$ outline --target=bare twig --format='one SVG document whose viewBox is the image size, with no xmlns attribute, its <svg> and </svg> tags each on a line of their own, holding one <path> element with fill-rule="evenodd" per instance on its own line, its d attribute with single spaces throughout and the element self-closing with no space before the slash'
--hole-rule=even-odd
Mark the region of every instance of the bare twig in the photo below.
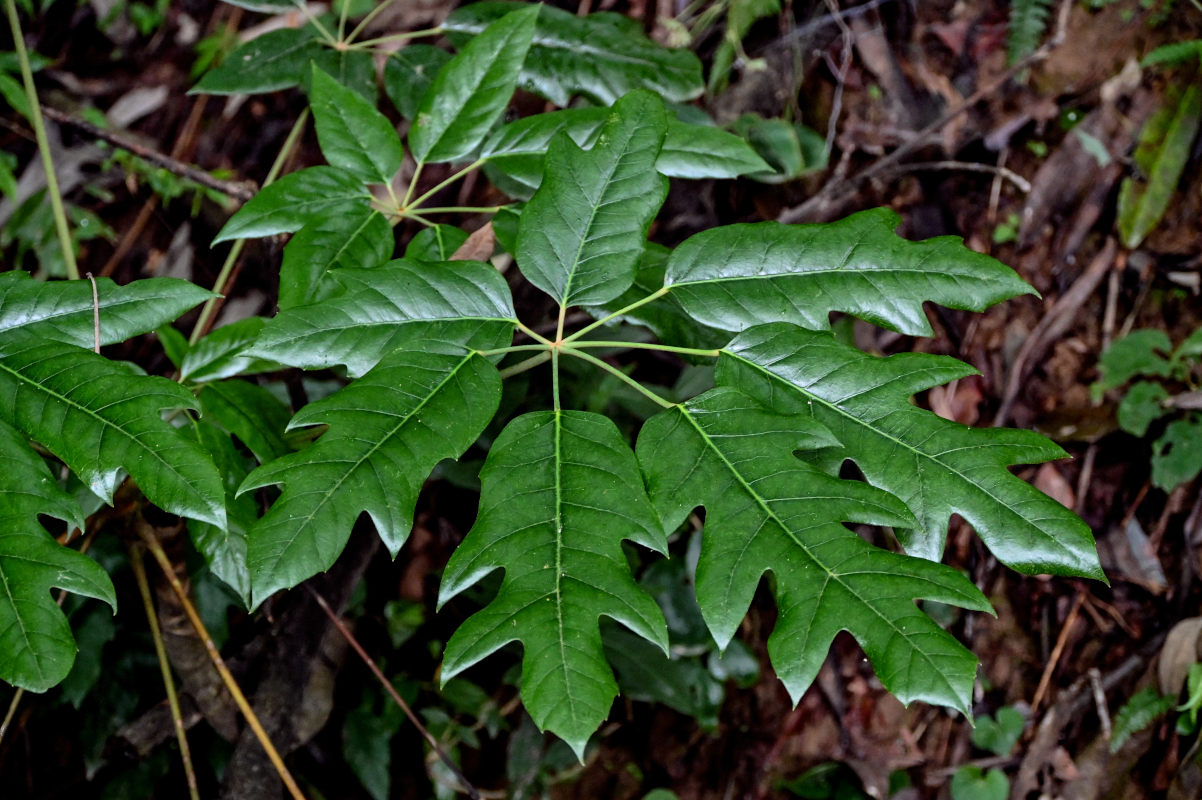
<svg viewBox="0 0 1202 800">
<path fill-rule="evenodd" d="M 994 81 L 979 89 L 958 105 L 916 133 L 913 137 L 850 178 L 829 181 L 818 193 L 800 205 L 783 211 L 777 218 L 780 223 L 793 223 L 810 219 L 838 203 L 843 196 L 854 191 L 865 182 L 890 170 L 912 152 L 926 144 L 931 137 L 983 99 L 993 94 L 1033 64 L 1046 59 L 1065 39 L 1071 0 L 1063 0 L 1053 36 L 1042 46 L 1007 69 Z"/>
<path fill-rule="evenodd" d="M 87 121 L 48 106 L 42 106 L 42 112 L 49 118 L 61 124 L 70 126 L 95 138 L 127 151 L 146 161 L 202 186 L 222 193 L 240 202 L 246 203 L 257 192 L 257 187 L 250 181 L 228 181 L 217 178 L 200 168 L 183 162 L 139 143 L 131 138 L 116 132 L 103 129 Z"/>
<path fill-rule="evenodd" d="M 1051 655 L 1041 677 L 1034 697 L 1031 704 L 1031 710 L 1032 716 L 1037 711 L 1047 691 L 1050 681 L 1067 642 L 1068 636 L 1074 626 L 1079 615 L 1084 598 L 1084 591 L 1079 590 L 1063 626 L 1062 627 Z"/>
<path fill-rule="evenodd" d="M 365 650 L 354 635 L 346 626 L 321 595 L 306 583 L 306 588 L 339 632 L 369 669 L 380 684 L 418 730 L 421 735 L 451 772 L 456 776 L 467 795 L 474 800 L 480 800 L 481 796 L 479 792 L 462 773 L 446 751 L 421 722 L 403 698 Z"/>
<path fill-rule="evenodd" d="M 952 160 L 941 160 L 939 161 L 915 162 L 898 164 L 887 170 L 883 176 L 892 177 L 902 174 L 919 171 L 963 171 L 993 174 L 999 178 L 1007 180 L 1024 193 L 1029 193 L 1032 185 L 1025 178 L 1004 166 Z"/>
</svg>

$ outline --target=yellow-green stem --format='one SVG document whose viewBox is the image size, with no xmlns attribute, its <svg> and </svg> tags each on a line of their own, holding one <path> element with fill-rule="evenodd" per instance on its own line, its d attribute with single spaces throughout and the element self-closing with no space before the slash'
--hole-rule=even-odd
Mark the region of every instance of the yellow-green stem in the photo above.
<svg viewBox="0 0 1202 800">
<path fill-rule="evenodd" d="M 587 353 L 570 348 L 564 348 L 565 353 L 586 361 L 610 373 L 663 408 L 672 408 L 675 404 L 658 396 L 618 369 L 602 360 Z"/>
<path fill-rule="evenodd" d="M 552 350 L 543 350 L 543 352 L 503 369 L 499 371 L 500 377 L 507 378 L 519 374 L 528 370 L 551 359 L 552 355 Z"/>
<path fill-rule="evenodd" d="M 144 607 L 163 681 L 180 751 L 181 758 L 191 800 L 199 800 L 198 787 L 180 707 L 158 620 L 144 566 L 141 549 L 136 545 L 130 545 L 129 550 L 130 562 Z"/>
<path fill-rule="evenodd" d="M 454 173 L 410 202 L 408 192 L 403 205 L 405 209 L 421 207 L 422 203 L 443 189 L 481 166 L 485 161 L 477 160 Z M 413 181 L 410 186 L 411 191 L 416 185 L 417 179 L 417 173 L 415 173 Z M 427 214 L 430 210 L 423 209 Z"/>
<path fill-rule="evenodd" d="M 663 286 L 661 289 L 602 318 L 577 331 L 564 341 L 569 342 L 575 341 L 589 332 L 605 324 L 614 319 L 624 315 L 667 294 L 671 288 Z"/>
<path fill-rule="evenodd" d="M 584 341 L 570 341 L 570 348 L 565 341 L 565 349 L 579 348 L 645 349 L 685 355 L 692 355 L 704 357 L 718 357 L 721 351 L 717 349 L 704 349 L 679 347 L 647 342 L 612 341 L 586 340 Z"/>
<path fill-rule="evenodd" d="M 67 273 L 69 279 L 78 280 L 80 275 L 75 258 L 74 249 L 43 120 L 28 54 L 26 50 L 14 0 L 4 0 L 6 10 L 22 76 L 30 117 L 46 177 L 48 195 L 51 205 L 53 218 Z"/>
<path fill-rule="evenodd" d="M 284 143 L 263 183 L 264 188 L 275 181 L 301 135 L 307 122 L 309 111 L 307 107 L 301 113 Z M 222 293 L 244 246 L 245 239 L 238 239 L 232 246 L 213 285 L 213 292 Z M 203 337 L 216 311 L 218 298 L 211 298 L 204 305 L 189 339 L 189 345 L 194 344 Z"/>
</svg>

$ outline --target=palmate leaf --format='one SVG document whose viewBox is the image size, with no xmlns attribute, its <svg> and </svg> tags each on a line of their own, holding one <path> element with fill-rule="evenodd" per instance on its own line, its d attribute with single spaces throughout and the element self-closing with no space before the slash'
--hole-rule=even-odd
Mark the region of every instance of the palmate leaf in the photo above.
<svg viewBox="0 0 1202 800">
<path fill-rule="evenodd" d="M 695 98 L 703 92 L 700 62 L 691 51 L 667 49 L 647 39 L 634 23 L 617 15 L 593 14 L 583 18 L 544 4 L 540 9 L 533 43 L 521 73 L 521 86 L 545 97 L 558 106 L 567 106 L 573 94 L 581 94 L 599 104 L 609 105 L 630 91 L 641 88 L 650 89 L 670 102 L 684 102 Z M 443 27 L 452 41 L 458 44 L 485 29 L 490 23 L 524 4 L 515 2 L 482 2 L 460 8 L 447 19 Z"/>
<path fill-rule="evenodd" d="M 729 387 L 720 387 L 651 418 L 639 435 L 637 450 L 653 503 L 669 529 L 681 523 L 695 506 L 705 505 L 706 519 L 695 587 L 703 615 L 719 647 L 727 646 L 747 610 L 762 575 L 773 572 L 779 617 L 768 644 L 774 668 L 796 703 L 812 683 L 837 632 L 847 629 L 860 642 L 884 686 L 905 703 L 918 700 L 950 706 L 968 714 L 977 659 L 915 606 L 913 599 L 931 599 L 979 611 L 991 606 L 969 580 L 950 567 L 872 547 L 839 521 L 889 525 L 913 524 L 908 510 L 898 499 L 870 485 L 836 478 L 797 458 L 793 451 L 838 447 L 838 441 L 822 425 L 804 416 L 776 414 Z"/>
<path fill-rule="evenodd" d="M 786 225 L 773 222 L 731 225 L 705 231 L 688 239 L 674 251 L 667 269 L 666 284 L 683 307 L 698 321 L 723 330 L 740 331 L 757 324 L 787 321 L 818 329 L 826 328 L 831 311 L 842 311 L 904 334 L 931 336 L 932 330 L 921 305 L 928 300 L 952 308 L 980 311 L 999 301 L 1035 291 L 1002 263 L 966 248 L 958 237 L 944 236 L 916 242 L 903 239 L 893 233 L 901 218 L 889 209 L 879 208 L 860 212 L 830 224 Z"/>
<path fill-rule="evenodd" d="M 248 559 L 253 600 L 258 603 L 279 589 L 288 588 L 329 567 L 344 548 L 353 525 L 363 510 L 370 515 L 380 536 L 394 557 L 411 531 L 416 494 L 438 461 L 458 457 L 477 439 L 497 409 L 501 394 L 499 373 L 487 359 L 463 347 L 441 344 L 419 332 L 420 345 L 393 352 L 362 378 L 324 400 L 307 405 L 291 419 L 290 428 L 326 424 L 330 427 L 314 445 L 300 452 L 284 456 L 251 472 L 238 492 L 283 483 L 284 492 L 249 534 Z"/>
<path fill-rule="evenodd" d="M 224 527 L 226 520 L 222 481 L 210 458 L 196 444 L 160 418 L 164 409 L 197 409 L 197 402 L 190 392 L 170 380 L 138 374 L 130 366 L 111 361 L 87 350 L 40 337 L 37 333 L 16 328 L 0 335 L 0 419 L 35 439 L 62 460 L 99 497 L 110 502 L 125 469 L 150 501 L 167 511 Z"/>
<path fill-rule="evenodd" d="M 401 259 L 371 270 L 341 269 L 332 274 L 346 288 L 342 294 L 324 301 L 283 311 L 270 321 L 249 354 L 302 368 L 321 368 L 344 364 L 352 376 L 362 375 L 407 337 L 412 329 L 432 330 L 429 323 L 440 323 L 437 337 L 483 348 L 506 346 L 516 322 L 508 285 L 495 268 L 477 261 L 423 262 Z"/>
<path fill-rule="evenodd" d="M 452 161 L 467 157 L 476 150 L 507 105 L 517 83 L 518 71 L 527 54 L 539 10 L 539 6 L 521 6 L 517 10 L 494 22 L 482 33 L 467 43 L 456 56 L 441 69 L 423 96 L 409 136 L 410 149 L 418 163 Z"/>
<path fill-rule="evenodd" d="M 44 513 L 81 528 L 84 523 L 80 507 L 53 479 L 44 461 L 27 444 L 24 436 L 0 422 L 0 680 L 33 691 L 43 691 L 62 681 L 70 671 L 77 648 L 66 618 L 49 593 L 52 587 L 104 601 L 116 611 L 115 591 L 107 574 L 95 562 L 74 550 L 59 546 L 42 526 L 37 516 Z"/>
<path fill-rule="evenodd" d="M 171 278 L 150 278 L 119 286 L 107 278 L 96 279 L 98 313 L 94 305 L 91 283 L 85 280 L 44 282 L 34 280 L 25 271 L 0 272 L 0 334 L 18 327 L 37 335 L 92 349 L 95 342 L 95 317 L 100 316 L 100 345 L 119 343 L 173 321 L 189 309 L 216 295 L 189 282 Z"/>
<path fill-rule="evenodd" d="M 581 757 L 588 738 L 608 714 L 618 689 L 603 652 L 598 618 L 607 615 L 667 652 L 667 628 L 660 608 L 634 581 L 621 545 L 624 538 L 665 553 L 667 542 L 641 482 L 634 456 L 613 422 L 603 416 L 578 410 L 528 413 L 511 421 L 493 444 L 481 473 L 482 491 L 478 520 L 447 564 L 440 593 L 439 606 L 498 568 L 506 571 L 499 593 L 490 604 L 467 620 L 449 640 L 441 675 L 444 682 L 514 640 L 524 645 L 521 692 L 524 704 L 538 726 L 562 737 Z"/>
<path fill-rule="evenodd" d="M 637 261 L 651 221 L 666 196 L 667 182 L 654 168 L 666 131 L 666 115 L 661 101 L 649 92 L 639 91 L 627 95 L 614 106 L 595 146 L 584 152 L 563 133 L 553 140 L 546 156 L 547 176 L 523 212 L 519 223 L 517 260 L 524 277 L 565 306 L 602 303 L 624 292 L 634 280 Z"/>
<path fill-rule="evenodd" d="M 950 515 L 955 512 L 972 524 L 994 555 L 1006 565 L 1023 572 L 1087 576 L 1104 580 L 1089 527 L 1072 512 L 1008 471 L 1015 464 L 1039 463 L 1066 456 L 1059 446 L 1031 431 L 1000 429 L 974 429 L 943 419 L 910 403 L 910 395 L 977 372 L 955 359 L 924 354 L 901 354 L 879 359 L 836 341 L 830 333 L 811 331 L 780 323 L 749 329 L 724 348 L 717 368 L 718 385 L 733 385 L 765 402 L 783 403 L 791 396 L 799 412 L 827 427 L 843 445 L 845 457 L 853 459 L 870 482 L 904 500 L 919 524 L 897 532 L 908 552 L 934 561 L 941 558 Z"/>
</svg>

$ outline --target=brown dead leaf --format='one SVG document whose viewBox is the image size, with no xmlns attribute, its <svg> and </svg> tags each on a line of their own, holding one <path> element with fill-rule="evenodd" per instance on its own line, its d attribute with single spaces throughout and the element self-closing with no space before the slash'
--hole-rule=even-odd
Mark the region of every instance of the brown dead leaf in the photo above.
<svg viewBox="0 0 1202 800">
<path fill-rule="evenodd" d="M 1036 487 L 1069 509 L 1076 508 L 1076 497 L 1073 488 L 1056 467 L 1050 463 L 1045 463 L 1039 467 L 1033 482 Z"/>
<path fill-rule="evenodd" d="M 491 221 L 472 233 L 463 244 L 455 252 L 449 260 L 462 260 L 487 261 L 493 254 L 495 247 L 495 236 Z"/>
</svg>

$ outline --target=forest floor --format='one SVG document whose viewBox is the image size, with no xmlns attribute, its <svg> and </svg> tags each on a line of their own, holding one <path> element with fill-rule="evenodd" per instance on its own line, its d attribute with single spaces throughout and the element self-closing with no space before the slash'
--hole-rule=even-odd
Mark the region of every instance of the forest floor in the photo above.
<svg viewBox="0 0 1202 800">
<path fill-rule="evenodd" d="M 852 638 L 840 636 L 814 686 L 795 709 L 768 665 L 765 642 L 776 612 L 763 590 L 740 634 L 763 668 L 751 686 L 728 681 L 708 720 L 663 704 L 621 700 L 583 767 L 532 732 L 500 674 L 443 701 L 432 688 L 438 656 L 430 651 L 449 631 L 435 616 L 436 574 L 472 520 L 461 492 L 445 481 L 427 487 L 414 536 L 396 564 L 377 552 L 353 606 L 362 640 L 396 669 L 405 664 L 404 689 L 485 794 L 625 800 L 662 786 L 682 798 L 949 797 L 953 776 L 982 778 L 957 798 L 1202 797 L 1202 769 L 1195 760 L 1198 732 L 1178 733 L 1173 710 L 1110 751 L 1117 712 L 1143 688 L 1176 693 L 1202 653 L 1198 575 L 1202 573 L 1202 499 L 1194 476 L 1167 492 L 1153 482 L 1152 456 L 1164 420 L 1142 438 L 1120 430 L 1116 411 L 1124 390 L 1096 391 L 1101 353 L 1131 330 L 1151 328 L 1180 344 L 1202 325 L 1202 137 L 1195 137 L 1164 217 L 1135 244 L 1119 235 L 1119 187 L 1142 167 L 1132 157 L 1144 121 L 1199 81 L 1199 68 L 1140 69 L 1138 61 L 1160 45 L 1202 38 L 1202 8 L 1186 0 L 1053 3 L 1038 47 L 1014 70 L 1007 55 L 1008 5 L 990 0 L 798 3 L 751 26 L 728 86 L 698 102 L 722 124 L 750 114 L 802 124 L 831 156 L 785 182 L 725 181 L 674 187 L 651 237 L 670 246 L 712 225 L 765 220 L 821 222 L 876 205 L 896 209 L 910 240 L 950 234 L 1012 266 L 1040 292 L 974 315 L 930 307 L 937 338 L 917 341 L 856 322 L 857 344 L 878 354 L 917 349 L 960 357 L 981 372 L 917 398 L 938 414 L 965 424 L 1030 427 L 1056 440 L 1072 457 L 1018 473 L 1081 515 L 1094 530 L 1109 583 L 1014 574 L 992 558 L 968 525 L 954 518 L 945 561 L 965 570 L 992 601 L 997 617 L 948 610 L 944 622 L 981 660 L 973 726 L 962 716 L 919 704 L 906 709 L 882 689 Z M 38 79 L 46 105 L 63 112 L 57 161 L 65 194 L 100 235 L 82 242 L 81 270 L 125 282 L 149 275 L 173 274 L 210 286 L 225 254 L 208 246 L 249 181 L 261 181 L 305 101 L 295 91 L 233 99 L 188 94 L 199 41 L 262 21 L 262 15 L 196 0 L 167 4 L 157 25 L 140 34 L 125 3 L 53 3 L 27 30 L 28 42 L 50 62 Z M 151 651 L 133 613 L 110 636 L 98 685 L 25 699 L 0 747 L 0 796 L 180 796 L 170 743 L 135 757 L 113 737 L 162 699 Z M 335 719 L 295 755 L 304 773 L 333 775 L 311 788 L 326 798 L 369 798 L 343 757 L 344 722 L 362 709 L 358 685 L 370 679 L 360 664 L 349 660 L 340 675 Z M 99 108 L 113 128 L 145 149 L 220 175 L 225 195 L 163 197 L 180 182 L 121 160 L 72 120 L 94 119 Z M 423 752 L 418 735 L 398 721 L 388 769 L 394 798 L 445 796 L 453 782 Z M 247 248 L 223 319 L 271 313 L 281 241 Z M 681 35 L 672 1 L 582 2 L 582 7 L 626 13 L 662 42 Z M 25 167 L 35 155 L 24 120 L 3 107 L 0 142 Z M 442 3 L 400 1 L 392 25 L 402 30 L 436 23 L 450 9 Z M 1202 371 L 1195 360 L 1175 385 L 1181 415 L 1193 415 Z M 1202 451 L 1202 426 L 1172 449 L 1185 474 Z M 19 244 L 9 205 L 0 207 L 0 242 L 7 260 Z M 492 205 L 497 197 L 481 182 L 463 187 L 457 204 Z M 708 62 L 721 39 L 721 26 L 696 33 L 692 46 Z M 149 338 L 127 356 L 153 371 L 165 363 Z M 291 166 L 321 163 L 311 133 Z M 252 619 L 231 613 L 229 639 L 248 638 Z M 198 726 L 202 752 L 227 752 Z M 520 114 L 541 110 L 537 97 L 518 100 Z M 983 777 L 996 768 L 1009 791 Z"/>
</svg>

